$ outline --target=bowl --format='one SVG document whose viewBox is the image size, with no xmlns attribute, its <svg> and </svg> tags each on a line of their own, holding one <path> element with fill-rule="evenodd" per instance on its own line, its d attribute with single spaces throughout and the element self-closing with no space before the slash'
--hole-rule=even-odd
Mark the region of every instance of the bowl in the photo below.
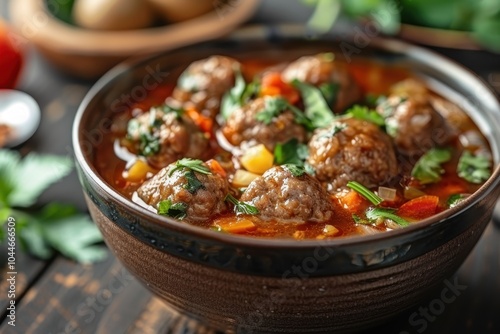
<svg viewBox="0 0 500 334">
<path fill-rule="evenodd" d="M 500 193 L 500 132 L 500 106 L 494 95 L 480 79 L 464 68 L 430 51 L 397 40 L 373 38 L 368 46 L 358 47 L 359 54 L 343 53 L 345 57 L 361 56 L 411 68 L 441 94 L 461 105 L 483 131 L 491 146 L 496 167 L 491 177 L 479 190 L 458 206 L 407 228 L 369 236 L 306 241 L 259 239 L 219 233 L 156 215 L 122 196 L 97 173 L 93 163 L 94 148 L 109 131 L 109 116 L 123 95 L 137 90 L 151 69 L 159 69 L 165 73 L 213 54 L 231 55 L 239 58 L 266 55 L 277 57 L 287 54 L 309 54 L 320 51 L 353 50 L 356 40 L 339 40 L 333 35 L 311 41 L 300 26 L 279 26 L 275 27 L 254 27 L 241 30 L 225 39 L 184 47 L 151 58 L 131 60 L 116 67 L 99 80 L 84 99 L 75 118 L 73 140 L 78 173 L 90 212 L 110 249 L 126 267 L 155 294 L 181 312 L 219 330 L 242 333 L 315 333 L 349 332 L 374 326 L 419 303 L 426 294 L 457 270 L 478 240 L 491 218 L 494 205 Z"/>
<path fill-rule="evenodd" d="M 257 7 L 259 0 L 234 1 L 227 2 L 220 0 L 213 1 L 213 10 L 197 17 L 181 22 L 153 28 L 119 31 L 104 31 L 85 29 L 67 24 L 53 17 L 48 11 L 44 0 L 26 0 L 22 1 L 11 1 L 10 7 L 11 19 L 14 27 L 17 31 L 16 41 L 24 43 L 27 39 L 33 43 L 46 58 L 57 67 L 75 76 L 88 79 L 96 79 L 116 64 L 131 56 L 140 54 L 147 55 L 200 41 L 218 37 L 228 33 L 251 16 Z"/>
</svg>

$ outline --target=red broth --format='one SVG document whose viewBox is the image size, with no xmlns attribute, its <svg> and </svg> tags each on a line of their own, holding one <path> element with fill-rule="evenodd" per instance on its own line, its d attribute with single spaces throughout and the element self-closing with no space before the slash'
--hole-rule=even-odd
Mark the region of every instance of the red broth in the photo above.
<svg viewBox="0 0 500 334">
<path fill-rule="evenodd" d="M 285 223 L 279 219 L 263 219 L 257 215 L 236 215 L 230 208 L 225 212 L 216 213 L 206 220 L 195 224 L 222 232 L 235 233 L 255 237 L 278 238 L 313 239 L 333 238 L 381 232 L 400 227 L 390 219 L 376 222 L 365 219 L 366 213 L 373 205 L 361 195 L 343 186 L 342 190 L 329 192 L 329 197 L 334 209 L 334 214 L 328 220 L 320 222 Z M 397 194 L 395 200 L 382 202 L 378 208 L 391 208 L 396 215 L 401 207 L 416 195 L 406 196 L 409 188 L 417 192 L 418 196 L 436 196 L 439 200 L 436 207 L 429 216 L 447 209 L 450 197 L 459 194 L 470 194 L 477 190 L 481 184 L 468 182 L 457 174 L 457 165 L 464 148 L 460 140 L 461 133 L 457 133 L 445 144 L 451 151 L 451 158 L 440 165 L 443 171 L 438 182 L 422 184 L 411 175 L 411 170 L 417 159 L 398 154 L 399 175 L 388 184 L 380 184 L 395 190 Z M 133 116 L 147 111 L 152 107 L 162 104 L 175 88 L 176 82 L 169 82 L 149 92 L 145 100 L 125 108 L 124 112 L 113 115 L 113 124 L 108 135 L 96 149 L 95 166 L 102 177 L 118 192 L 131 199 L 143 182 L 160 170 L 152 166 L 148 166 L 149 173 L 139 181 L 132 181 L 126 177 L 127 163 L 116 155 L 114 146 L 116 141 L 122 143 L 127 134 L 126 124 Z M 404 68 L 385 65 L 377 62 L 360 59 L 345 65 L 363 94 L 357 105 L 369 104 L 367 95 L 387 95 L 393 85 L 414 76 Z M 247 82 L 270 67 L 274 69 L 284 67 L 267 60 L 242 60 L 241 65 L 242 72 Z M 471 131 L 477 134 L 486 142 L 473 122 L 462 111 L 457 120 L 450 120 L 460 132 Z M 221 148 L 212 132 L 210 139 L 211 154 L 209 158 L 217 156 L 219 160 L 237 160 Z M 227 178 L 232 179 L 235 169 L 227 168 Z M 418 218 L 404 218 L 411 224 L 418 224 Z M 224 229 L 239 221 L 241 227 Z M 297 105 L 301 110 L 305 106 L 300 100 Z M 221 125 L 214 121 L 213 127 L 216 129 Z M 378 187 L 371 187 L 372 192 L 378 192 Z M 355 221 L 355 217 L 362 218 L 360 223 Z M 432 96 L 437 96 L 434 92 L 428 92 Z M 240 194 L 234 190 L 236 197 Z"/>
</svg>

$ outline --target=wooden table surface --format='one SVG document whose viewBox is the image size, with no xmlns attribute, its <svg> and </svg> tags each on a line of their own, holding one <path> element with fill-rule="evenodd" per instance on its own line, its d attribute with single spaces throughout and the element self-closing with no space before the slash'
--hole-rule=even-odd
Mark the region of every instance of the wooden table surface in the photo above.
<svg viewBox="0 0 500 334">
<path fill-rule="evenodd" d="M 57 255 L 49 261 L 40 261 L 20 252 L 16 259 L 17 270 L 16 291 L 16 327 L 8 325 L 7 267 L 1 263 L 0 302 L 1 323 L 0 333 L 45 334 L 79 333 L 120 334 L 213 333 L 213 331 L 177 313 L 152 295 L 133 277 L 129 274 L 111 253 L 104 262 L 93 265 L 80 265 Z M 403 313 L 381 327 L 368 332 L 373 333 L 500 333 L 500 225 L 491 223 L 475 248 L 458 272 L 442 285 L 443 289 L 450 284 L 459 285 L 454 302 L 443 303 L 440 290 L 416 308 Z M 19 149 L 24 152 L 33 151 L 66 155 L 71 154 L 71 126 L 77 106 L 92 83 L 69 77 L 57 71 L 33 49 L 29 55 L 20 89 L 32 95 L 42 107 L 43 115 L 41 125 L 35 136 Z M 468 66 L 495 88 L 500 89 L 500 65 L 499 56 L 485 52 L 478 52 L 436 49 L 440 52 Z M 73 173 L 43 195 L 41 203 L 54 200 L 71 202 L 86 211 L 77 176 Z M 266 2 L 255 16 L 254 21 L 265 21 L 283 14 L 278 8 Z M 286 20 L 302 19 L 301 15 L 287 15 Z M 5 12 L 5 4 L 0 4 L 0 14 Z M 6 249 L 1 249 L 3 255 L 7 253 Z"/>
</svg>

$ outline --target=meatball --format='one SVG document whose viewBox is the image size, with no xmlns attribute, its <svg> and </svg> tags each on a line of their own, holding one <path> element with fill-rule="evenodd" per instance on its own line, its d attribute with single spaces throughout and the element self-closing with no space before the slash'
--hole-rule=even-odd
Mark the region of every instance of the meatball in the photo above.
<svg viewBox="0 0 500 334">
<path fill-rule="evenodd" d="M 162 169 L 154 176 L 143 184 L 137 191 L 138 196 L 147 204 L 157 208 L 157 204 L 168 199 L 172 205 L 176 204 L 182 206 L 186 216 L 181 219 L 187 222 L 204 222 L 214 215 L 225 212 L 227 209 L 225 198 L 228 192 L 229 186 L 227 179 L 215 173 L 205 174 L 197 172 L 185 167 L 176 168 L 176 164 L 172 164 Z"/>
<path fill-rule="evenodd" d="M 301 142 L 305 141 L 306 131 L 301 125 L 296 123 L 294 114 L 290 110 L 286 110 L 273 117 L 268 124 L 257 119 L 257 115 L 266 109 L 266 104 L 274 97 L 264 97 L 251 101 L 247 104 L 236 110 L 232 113 L 223 127 L 222 132 L 226 138 L 232 145 L 239 146 L 244 143 L 250 146 L 253 144 L 263 144 L 272 152 L 277 143 L 283 143 L 293 138 L 297 138 Z"/>
<path fill-rule="evenodd" d="M 386 119 L 387 130 L 388 134 L 392 137 L 399 153 L 408 156 L 419 156 L 435 145 L 443 145 L 450 139 L 451 129 L 444 118 L 432 107 L 429 93 L 424 86 L 413 80 L 409 80 L 397 85 L 392 89 L 394 93 L 390 95 L 387 99 L 377 106 L 376 110 Z"/>
<path fill-rule="evenodd" d="M 221 99 L 225 93 L 234 86 L 235 70 L 239 68 L 239 64 L 236 60 L 222 56 L 213 56 L 208 58 L 193 62 L 183 73 L 180 77 L 174 90 L 172 95 L 174 99 L 182 103 L 185 108 L 193 108 L 200 112 L 205 116 L 214 118 L 218 112 Z"/>
<path fill-rule="evenodd" d="M 333 192 L 344 186 L 350 181 L 356 181 L 366 186 L 371 187 L 389 182 L 398 172 L 396 156 L 393 146 L 389 137 L 378 127 L 372 123 L 353 118 L 335 121 L 330 127 L 319 130 L 314 134 L 309 143 L 309 156 L 307 161 L 315 171 L 315 176 L 321 181 L 326 183 L 329 191 Z"/>
<path fill-rule="evenodd" d="M 330 93 L 334 94 L 332 101 L 328 101 L 335 112 L 339 113 L 361 98 L 361 92 L 354 79 L 349 72 L 346 65 L 334 60 L 331 54 L 319 54 L 314 56 L 304 56 L 289 64 L 282 73 L 282 77 L 285 82 L 289 82 L 297 80 L 319 87 L 325 84 L 334 84 L 335 86 L 330 88 Z"/>
<path fill-rule="evenodd" d="M 160 169 L 177 160 L 183 157 L 205 159 L 209 153 L 210 149 L 210 144 L 206 134 L 199 129 L 190 118 L 185 115 L 181 115 L 174 111 L 165 111 L 160 107 L 158 108 L 152 108 L 149 112 L 141 114 L 129 121 L 128 128 L 128 138 L 133 144 L 137 152 L 142 155 L 146 156 L 148 163 L 155 168 Z"/>
<path fill-rule="evenodd" d="M 253 205 L 260 211 L 259 216 L 264 219 L 274 219 L 284 222 L 324 222 L 330 220 L 333 216 L 335 210 L 328 194 L 316 179 L 305 173 L 300 176 L 294 176 L 286 166 L 275 166 L 267 171 L 261 176 L 252 181 L 241 197 L 240 201 Z"/>
</svg>

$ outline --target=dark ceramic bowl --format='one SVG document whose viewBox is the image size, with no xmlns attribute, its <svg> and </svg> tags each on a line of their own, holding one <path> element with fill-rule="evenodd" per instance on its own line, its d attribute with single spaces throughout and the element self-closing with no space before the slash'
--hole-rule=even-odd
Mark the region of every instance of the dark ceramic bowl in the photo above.
<svg viewBox="0 0 500 334">
<path fill-rule="evenodd" d="M 333 36 L 318 40 L 306 39 L 301 28 L 285 27 L 258 27 L 241 31 L 228 39 L 186 47 L 151 58 L 123 63 L 108 73 L 91 89 L 79 109 L 74 125 L 73 136 L 78 172 L 92 217 L 102 232 L 107 244 L 124 265 L 153 292 L 178 310 L 217 329 L 241 333 L 330 333 L 334 331 L 353 331 L 373 326 L 418 303 L 425 294 L 457 270 L 478 240 L 491 218 L 494 205 L 500 193 L 500 107 L 493 93 L 472 72 L 430 51 L 394 40 L 372 39 L 368 45 L 357 45 L 356 40 L 339 42 Z M 349 56 L 366 57 L 407 67 L 426 80 L 436 91 L 457 103 L 466 110 L 483 131 L 491 146 L 496 167 L 491 178 L 474 194 L 459 206 L 404 229 L 375 235 L 323 241 L 266 240 L 218 233 L 153 214 L 118 193 L 97 173 L 93 163 L 94 148 L 109 131 L 109 115 L 126 96 L 139 96 L 145 85 L 145 77 L 154 78 L 152 71 L 170 72 L 180 65 L 214 54 L 224 54 L 241 58 L 258 56 L 289 57 L 321 51 L 354 50 Z M 160 74 L 155 79 L 164 80 Z"/>
</svg>

